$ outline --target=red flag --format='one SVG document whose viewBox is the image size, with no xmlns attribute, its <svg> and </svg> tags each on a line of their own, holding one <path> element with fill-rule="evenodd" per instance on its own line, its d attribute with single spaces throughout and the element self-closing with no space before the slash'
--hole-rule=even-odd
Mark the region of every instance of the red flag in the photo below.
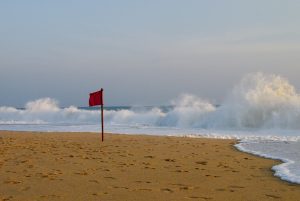
<svg viewBox="0 0 300 201">
<path fill-rule="evenodd" d="M 89 106 L 103 105 L 103 89 L 100 89 L 102 90 L 96 92 L 90 93 L 89 102 Z"/>
<path fill-rule="evenodd" d="M 102 87 L 100 91 L 95 91 L 97 92 L 90 93 L 89 102 L 89 106 L 92 106 L 101 105 L 101 123 L 102 127 L 101 125 L 102 131 L 102 143 L 104 140 L 104 126 L 103 109 L 103 90 Z"/>
</svg>

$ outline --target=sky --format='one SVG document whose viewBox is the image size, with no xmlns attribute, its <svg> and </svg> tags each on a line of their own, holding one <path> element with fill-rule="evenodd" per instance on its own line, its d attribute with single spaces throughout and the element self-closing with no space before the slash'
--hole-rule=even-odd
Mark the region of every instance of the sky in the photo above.
<svg viewBox="0 0 300 201">
<path fill-rule="evenodd" d="M 104 87 L 105 105 L 156 105 L 167 104 L 179 95 L 185 93 L 193 94 L 219 104 L 244 75 L 255 72 L 261 72 L 278 74 L 288 79 L 300 91 L 300 0 L 228 0 L 224 1 L 210 0 L 113 0 L 109 1 L 99 0 L 25 0 L 2 0 L 0 6 L 0 106 L 23 107 L 26 102 L 45 97 L 50 97 L 58 100 L 61 106 L 86 106 L 88 102 L 88 93 Z"/>
</svg>

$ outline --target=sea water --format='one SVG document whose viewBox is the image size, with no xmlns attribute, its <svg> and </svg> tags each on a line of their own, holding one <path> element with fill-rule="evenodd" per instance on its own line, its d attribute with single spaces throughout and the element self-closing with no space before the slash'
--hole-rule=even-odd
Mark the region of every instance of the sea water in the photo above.
<svg viewBox="0 0 300 201">
<path fill-rule="evenodd" d="M 239 150 L 270 158 L 279 159 L 284 163 L 273 167 L 276 176 L 288 181 L 300 184 L 300 96 L 292 85 L 285 79 L 279 76 L 258 73 L 245 76 L 239 84 L 235 87 L 222 104 L 216 106 L 208 101 L 191 94 L 184 94 L 170 102 L 170 106 L 150 107 L 137 106 L 133 107 L 104 107 L 105 132 L 135 134 L 168 135 L 194 137 L 227 138 L 237 139 L 241 142 L 236 146 Z M 77 107 L 73 106 L 61 108 L 56 100 L 49 98 L 43 98 L 29 102 L 22 108 L 17 108 L 4 106 L 0 106 L 0 130 L 35 131 L 77 131 L 100 132 L 100 113 L 99 108 Z"/>
</svg>

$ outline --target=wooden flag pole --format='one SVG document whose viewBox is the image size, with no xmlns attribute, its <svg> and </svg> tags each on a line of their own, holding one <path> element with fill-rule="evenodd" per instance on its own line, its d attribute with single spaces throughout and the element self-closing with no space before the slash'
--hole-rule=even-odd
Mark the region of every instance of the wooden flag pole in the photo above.
<svg viewBox="0 0 300 201">
<path fill-rule="evenodd" d="M 102 143 L 104 140 L 104 122 L 103 107 L 103 90 L 101 87 L 102 96 L 102 100 L 101 103 L 102 101 L 101 108 L 101 117 L 102 131 Z"/>
</svg>

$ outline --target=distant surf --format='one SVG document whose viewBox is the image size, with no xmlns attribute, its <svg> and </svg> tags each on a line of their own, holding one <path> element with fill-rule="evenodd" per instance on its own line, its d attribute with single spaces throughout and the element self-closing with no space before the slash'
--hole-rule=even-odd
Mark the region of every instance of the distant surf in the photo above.
<svg viewBox="0 0 300 201">
<path fill-rule="evenodd" d="M 277 75 L 269 75 L 260 73 L 246 75 L 232 91 L 220 106 L 216 106 L 208 101 L 191 94 L 184 94 L 170 102 L 170 106 L 152 107 L 106 107 L 104 112 L 106 131 L 117 133 L 164 135 L 199 137 L 236 138 L 242 140 L 237 146 L 240 150 L 266 157 L 280 159 L 286 163 L 273 167 L 275 174 L 283 179 L 291 182 L 300 183 L 300 96 L 288 80 Z M 49 98 L 44 98 L 29 102 L 21 109 L 4 106 L 0 107 L 0 130 L 42 131 L 79 131 L 98 132 L 100 128 L 100 110 L 72 106 L 64 108 L 60 108 L 56 100 Z"/>
</svg>

